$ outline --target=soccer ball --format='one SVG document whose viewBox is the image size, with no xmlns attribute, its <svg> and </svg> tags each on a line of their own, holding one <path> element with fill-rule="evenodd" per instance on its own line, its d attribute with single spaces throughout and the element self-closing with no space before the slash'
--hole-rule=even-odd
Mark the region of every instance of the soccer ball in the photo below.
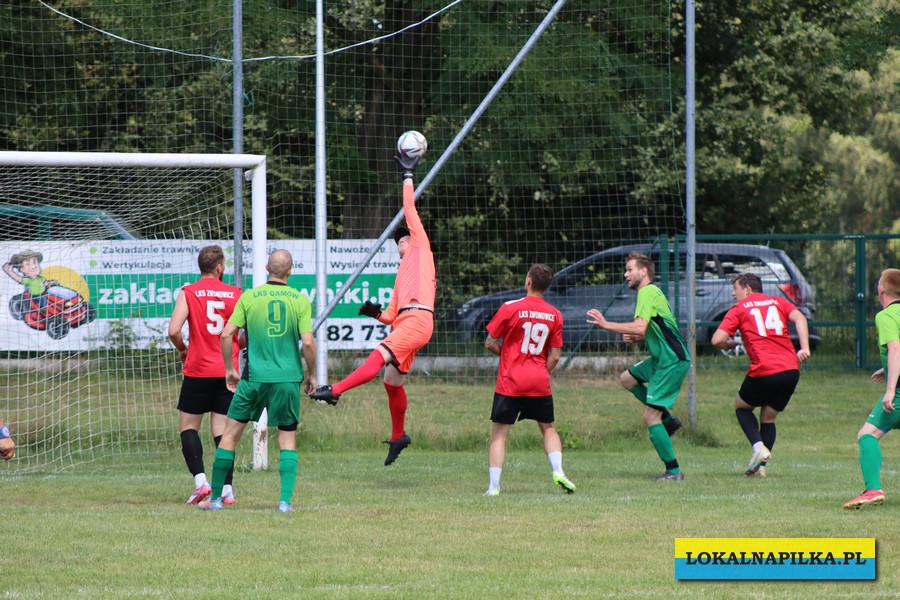
<svg viewBox="0 0 900 600">
<path fill-rule="evenodd" d="M 417 158 L 423 156 L 427 149 L 427 142 L 425 137 L 420 133 L 416 131 L 405 131 L 399 138 L 397 144 L 397 151 L 402 158 Z"/>
</svg>

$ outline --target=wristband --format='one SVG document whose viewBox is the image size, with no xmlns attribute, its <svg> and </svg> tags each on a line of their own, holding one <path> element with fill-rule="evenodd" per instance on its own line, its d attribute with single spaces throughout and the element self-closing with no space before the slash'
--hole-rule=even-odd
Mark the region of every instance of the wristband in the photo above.
<svg viewBox="0 0 900 600">
<path fill-rule="evenodd" d="M 3 427 L 0 427 L 0 439 L 8 438 L 11 437 L 10 430 L 9 432 L 8 426 L 4 425 Z"/>
</svg>

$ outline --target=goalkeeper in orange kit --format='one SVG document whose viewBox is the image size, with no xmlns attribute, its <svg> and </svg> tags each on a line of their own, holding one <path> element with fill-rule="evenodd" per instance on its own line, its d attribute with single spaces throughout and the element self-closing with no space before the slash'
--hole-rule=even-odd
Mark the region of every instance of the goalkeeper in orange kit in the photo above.
<svg viewBox="0 0 900 600">
<path fill-rule="evenodd" d="M 332 385 L 322 385 L 308 395 L 317 401 L 335 405 L 344 392 L 374 379 L 385 364 L 384 386 L 388 396 L 392 425 L 392 430 L 385 465 L 391 465 L 403 450 L 411 444 L 411 439 L 405 431 L 405 418 L 408 402 L 404 385 L 416 353 L 432 338 L 436 287 L 434 259 L 429 240 L 417 211 L 414 194 L 413 173 L 420 157 L 408 158 L 396 156 L 395 160 L 401 167 L 403 182 L 403 204 L 407 226 L 398 226 L 393 235 L 401 259 L 391 300 L 387 308 L 382 311 L 380 305 L 367 300 L 359 312 L 393 326 L 391 333 L 369 356 L 365 362 L 344 379 Z"/>
</svg>

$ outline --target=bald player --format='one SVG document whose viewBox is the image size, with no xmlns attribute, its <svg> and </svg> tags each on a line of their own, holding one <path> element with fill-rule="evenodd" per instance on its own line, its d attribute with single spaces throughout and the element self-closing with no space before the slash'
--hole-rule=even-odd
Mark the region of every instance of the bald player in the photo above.
<svg viewBox="0 0 900 600">
<path fill-rule="evenodd" d="M 311 302 L 304 294 L 287 285 L 293 262 L 290 252 L 276 249 L 269 257 L 266 267 L 270 277 L 266 283 L 243 293 L 221 335 L 221 350 L 225 366 L 226 384 L 235 392 L 228 412 L 224 433 L 214 457 L 211 497 L 197 504 L 203 510 L 221 510 L 223 505 L 221 496 L 226 474 L 233 466 L 235 448 L 248 421 L 258 421 L 264 409 L 268 409 L 268 425 L 278 428 L 279 466 L 281 489 L 277 512 L 293 512 L 292 499 L 297 471 L 296 431 L 300 420 L 300 388 L 304 378 L 300 358 L 301 352 L 307 367 L 306 392 L 316 389 L 316 346 L 311 323 Z M 232 359 L 233 335 L 241 328 L 245 328 L 247 341 L 247 366 L 242 380 Z"/>
</svg>

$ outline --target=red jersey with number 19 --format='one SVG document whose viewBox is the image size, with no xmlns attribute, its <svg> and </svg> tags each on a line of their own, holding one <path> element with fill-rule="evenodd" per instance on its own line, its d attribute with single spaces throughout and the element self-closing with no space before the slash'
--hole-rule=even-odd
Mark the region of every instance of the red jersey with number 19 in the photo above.
<svg viewBox="0 0 900 600">
<path fill-rule="evenodd" d="M 550 348 L 562 348 L 563 318 L 561 312 L 540 297 L 527 296 L 521 299 L 508 302 L 501 306 L 487 327 L 488 334 L 497 339 L 502 339 L 499 368 L 495 391 L 502 395 L 534 397 L 551 395 L 550 376 L 546 366 Z"/>
<path fill-rule="evenodd" d="M 751 293 L 729 310 L 719 327 L 729 335 L 733 335 L 739 329 L 743 343 L 751 362 L 747 374 L 751 377 L 762 377 L 786 371 L 799 369 L 799 361 L 790 337 L 788 315 L 798 308 L 788 300 L 759 293 Z"/>
<path fill-rule="evenodd" d="M 211 378 L 225 376 L 220 341 L 220 335 L 233 311 L 241 292 L 240 288 L 226 284 L 213 277 L 205 277 L 194 283 L 184 286 L 181 291 L 187 300 L 189 333 L 188 342 L 188 355 L 183 367 L 183 374 L 190 377 Z M 239 350 L 236 333 L 232 357 L 237 367 Z"/>
</svg>

